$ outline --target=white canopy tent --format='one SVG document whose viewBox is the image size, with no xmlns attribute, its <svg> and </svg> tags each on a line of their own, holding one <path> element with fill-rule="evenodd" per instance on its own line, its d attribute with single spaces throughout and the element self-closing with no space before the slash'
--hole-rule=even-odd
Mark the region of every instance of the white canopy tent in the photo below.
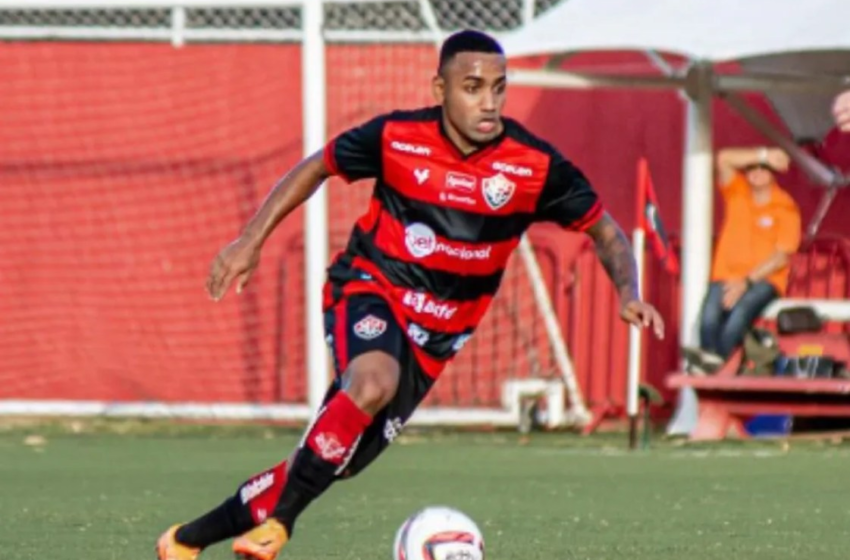
<svg viewBox="0 0 850 560">
<path fill-rule="evenodd" d="M 692 63 L 680 73 L 666 68 L 666 76 L 627 76 L 580 74 L 555 69 L 511 71 L 511 82 L 518 84 L 563 88 L 626 87 L 684 88 L 689 98 L 684 175 L 683 241 L 687 249 L 683 257 L 684 324 L 693 327 L 708 277 L 712 215 L 712 173 L 710 95 L 727 94 L 739 110 L 746 112 L 746 107 L 730 93 L 744 90 L 765 91 L 797 140 L 823 135 L 830 128 L 829 99 L 843 88 L 850 88 L 850 2 L 839 0 L 815 0 L 803 3 L 798 0 L 688 0 L 568 0 L 501 40 L 509 58 L 530 55 L 556 55 L 592 51 L 642 51 L 658 62 L 658 51 L 690 57 Z M 809 171 L 824 184 L 842 184 L 844 178 L 810 160 L 805 162 Z M 747 73 L 738 75 L 717 75 L 712 72 L 713 63 L 739 61 Z M 694 343 L 694 329 L 683 331 L 682 343 Z"/>
<path fill-rule="evenodd" d="M 743 3 L 736 0 L 566 0 L 504 39 L 503 45 L 511 56 L 597 50 L 650 50 L 683 54 L 695 59 L 725 61 L 786 52 L 846 50 L 850 41 L 847 18 L 850 14 L 850 4 L 842 0 L 749 0 Z"/>
<path fill-rule="evenodd" d="M 808 232 L 813 235 L 838 187 L 845 186 L 849 180 L 799 149 L 794 141 L 820 138 L 831 128 L 830 102 L 837 92 L 850 88 L 850 3 L 846 0 L 685 0 L 567 0 L 518 30 L 501 38 L 508 57 L 553 55 L 547 69 L 510 71 L 512 84 L 559 88 L 623 87 L 628 88 L 683 88 L 688 102 L 683 169 L 683 229 L 681 345 L 697 344 L 697 318 L 709 278 L 713 215 L 712 95 L 722 95 L 729 105 L 773 141 L 785 148 L 814 179 L 829 188 Z M 651 75 L 606 75 L 570 72 L 558 68 L 566 54 L 594 51 L 635 51 L 645 53 L 662 72 Z M 762 91 L 791 132 L 793 140 L 771 127 L 763 117 L 734 93 L 738 91 Z M 689 65 L 678 70 L 671 67 L 659 53 L 678 55 L 689 59 Z M 713 66 L 726 62 L 739 62 L 741 74 L 718 74 Z M 630 409 L 637 406 L 630 389 Z"/>
</svg>

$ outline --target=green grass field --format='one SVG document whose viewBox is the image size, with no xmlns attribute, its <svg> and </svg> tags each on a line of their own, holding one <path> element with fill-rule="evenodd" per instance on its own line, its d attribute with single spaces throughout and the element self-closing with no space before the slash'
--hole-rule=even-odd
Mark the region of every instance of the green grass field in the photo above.
<svg viewBox="0 0 850 560">
<path fill-rule="evenodd" d="M 469 513 L 483 527 L 489 559 L 544 559 L 717 560 L 846 559 L 850 543 L 850 446 L 836 443 L 792 443 L 790 449 L 777 442 L 691 447 L 656 442 L 652 450 L 625 453 L 621 437 L 604 436 L 587 439 L 571 435 L 540 434 L 523 446 L 515 433 L 499 434 L 409 434 L 361 476 L 336 485 L 304 514 L 283 559 L 389 559 L 395 529 L 410 512 L 429 504 L 451 504 Z M 187 519 L 217 504 L 247 476 L 281 459 L 298 439 L 295 432 L 259 427 L 171 427 L 154 424 L 107 424 L 103 427 L 58 425 L 0 428 L 0 560 L 152 560 L 155 537 L 170 523 Z M 206 551 L 204 559 L 231 559 L 229 548 L 222 544 Z"/>
</svg>

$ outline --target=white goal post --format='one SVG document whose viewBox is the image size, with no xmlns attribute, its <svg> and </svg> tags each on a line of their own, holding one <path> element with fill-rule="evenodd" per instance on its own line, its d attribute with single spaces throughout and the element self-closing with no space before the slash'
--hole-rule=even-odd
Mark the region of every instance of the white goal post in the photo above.
<svg viewBox="0 0 850 560">
<path fill-rule="evenodd" d="M 0 41 L 135 41 L 169 43 L 177 49 L 194 42 L 276 43 L 293 42 L 301 44 L 302 79 L 303 153 L 308 155 L 324 147 L 328 133 L 326 42 L 425 44 L 436 44 L 448 30 L 440 26 L 462 24 L 436 11 L 429 0 L 248 0 L 243 2 L 220 0 L 81 0 L 29 0 L 25 2 L 0 0 Z M 306 421 L 319 405 L 326 391 L 330 367 L 321 314 L 322 283 L 314 280 L 323 277 L 329 259 L 330 235 L 327 188 L 320 189 L 306 205 L 303 249 L 305 273 L 305 319 L 307 402 L 278 404 L 181 402 L 112 402 L 100 400 L 76 400 L 0 399 L 0 415 L 151 417 Z M 502 387 L 501 407 L 470 407 L 430 406 L 419 409 L 411 423 L 425 425 L 485 424 L 511 426 L 519 422 L 519 400 L 530 395 L 548 399 L 551 408 L 549 416 L 554 425 L 582 425 L 590 419 L 556 315 L 530 240 L 523 238 L 519 253 L 556 367 L 557 375 L 541 385 L 541 379 L 512 380 Z M 358 29 L 325 26 L 324 16 L 327 6 L 353 6 L 362 11 L 368 4 L 415 6 L 423 25 L 414 28 Z M 298 12 L 295 24 L 249 26 L 192 24 L 193 10 L 269 10 L 287 8 Z M 100 25 L 85 17 L 71 25 L 58 24 L 51 18 L 28 24 L 27 13 L 87 13 L 110 10 L 154 12 L 153 21 L 127 25 Z M 531 20 L 536 13 L 559 0 L 516 0 L 511 16 L 514 20 L 494 26 L 494 35 Z M 556 391 L 564 389 L 569 401 L 568 410 L 559 410 Z M 474 25 L 484 16 L 464 12 Z M 499 2 L 493 1 L 493 14 L 502 13 Z M 550 384 L 564 385 L 561 389 L 553 389 Z"/>
</svg>

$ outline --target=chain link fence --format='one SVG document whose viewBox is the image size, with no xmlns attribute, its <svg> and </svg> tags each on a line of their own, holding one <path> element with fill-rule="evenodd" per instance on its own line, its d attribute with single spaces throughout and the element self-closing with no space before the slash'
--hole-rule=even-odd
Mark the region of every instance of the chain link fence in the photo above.
<svg viewBox="0 0 850 560">
<path fill-rule="evenodd" d="M 21 8 L 17 10 L 0 10 L 0 28 L 30 27 L 69 28 L 90 27 L 128 29 L 169 29 L 172 24 L 170 9 L 85 9 L 51 10 Z M 372 32 L 425 32 L 428 28 L 417 1 L 352 4 L 330 4 L 325 7 L 325 27 L 330 33 L 329 40 L 334 40 L 333 32 L 367 31 Z M 431 6 L 441 30 L 451 31 L 463 28 L 473 28 L 496 32 L 508 31 L 519 26 L 523 19 L 523 0 L 431 0 Z M 297 7 L 275 8 L 198 8 L 186 9 L 186 28 L 196 30 L 278 30 L 297 31 L 301 29 L 301 10 Z M 535 0 L 534 15 L 544 12 L 562 0 Z M 368 35 L 379 40 L 380 36 Z"/>
</svg>

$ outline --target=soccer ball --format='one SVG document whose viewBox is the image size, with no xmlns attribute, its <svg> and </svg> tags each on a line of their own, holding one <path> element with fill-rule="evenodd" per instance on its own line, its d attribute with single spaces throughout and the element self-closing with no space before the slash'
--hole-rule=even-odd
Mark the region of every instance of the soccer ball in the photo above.
<svg viewBox="0 0 850 560">
<path fill-rule="evenodd" d="M 484 544 L 483 535 L 473 520 L 463 513 L 453 508 L 441 506 L 432 506 L 421 510 L 408 517 L 397 531 L 393 549 L 393 560 L 484 560 Z"/>
</svg>

